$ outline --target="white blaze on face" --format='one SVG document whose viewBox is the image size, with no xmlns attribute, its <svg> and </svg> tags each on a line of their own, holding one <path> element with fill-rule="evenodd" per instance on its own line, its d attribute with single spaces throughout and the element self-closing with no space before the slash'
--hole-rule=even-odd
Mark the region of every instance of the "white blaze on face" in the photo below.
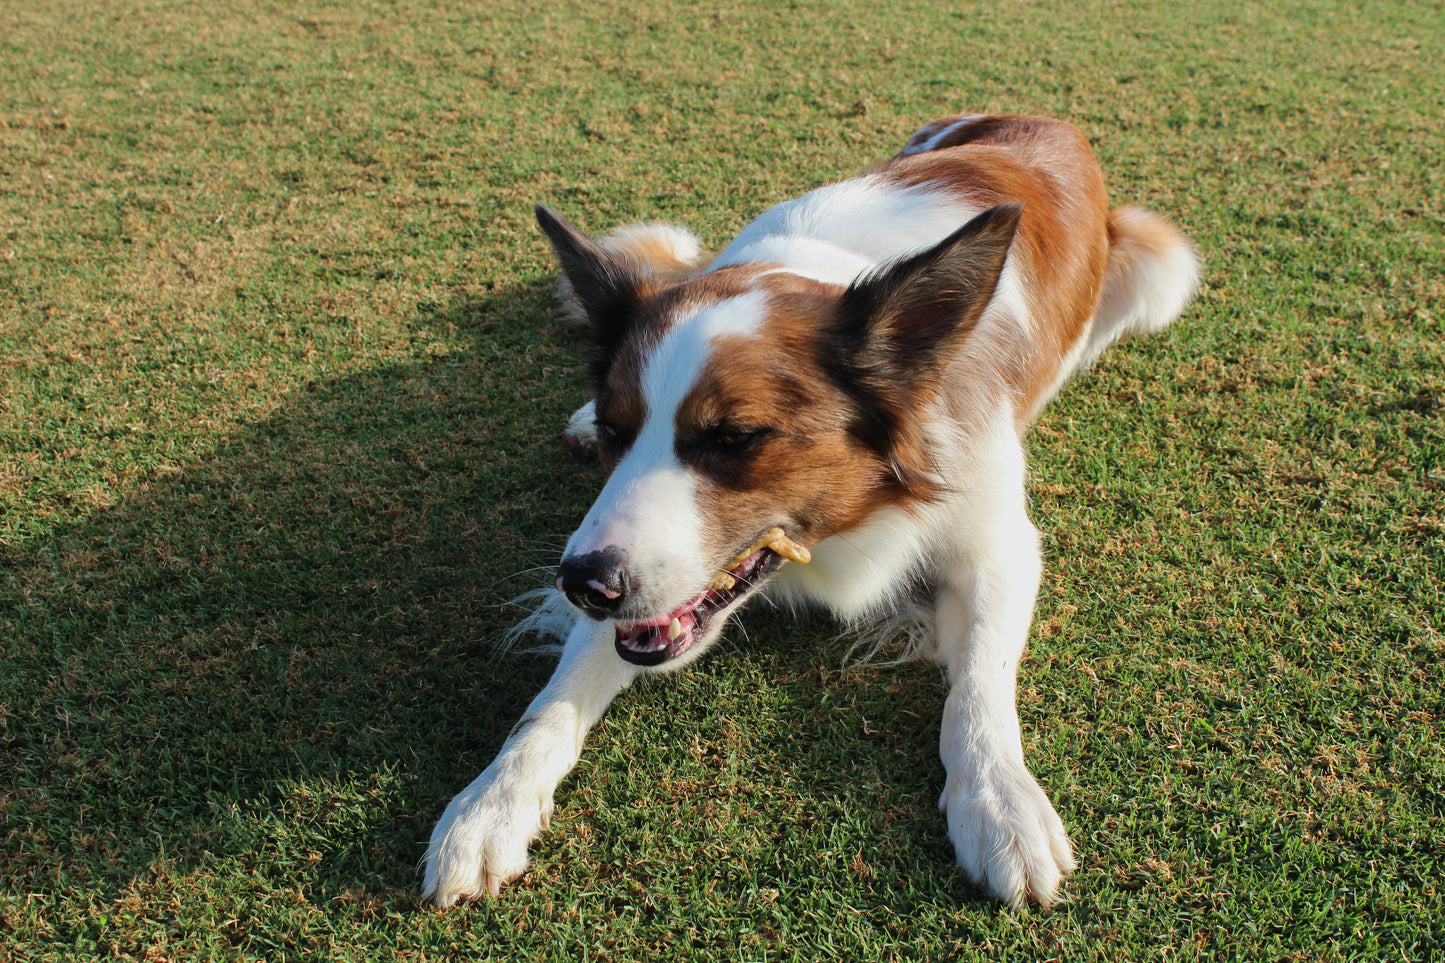
<svg viewBox="0 0 1445 963">
<path fill-rule="evenodd" d="M 676 412 L 696 383 L 710 356 L 714 340 L 724 336 L 755 336 L 765 316 L 765 294 L 757 291 L 698 309 L 674 322 L 647 358 L 640 386 L 648 416 L 631 448 L 614 469 L 603 490 L 566 547 L 569 558 L 616 546 L 625 553 L 638 609 L 628 617 L 658 616 L 679 606 L 705 587 L 714 574 L 702 542 L 704 508 L 697 501 L 697 477 L 677 459 L 675 441 Z"/>
</svg>

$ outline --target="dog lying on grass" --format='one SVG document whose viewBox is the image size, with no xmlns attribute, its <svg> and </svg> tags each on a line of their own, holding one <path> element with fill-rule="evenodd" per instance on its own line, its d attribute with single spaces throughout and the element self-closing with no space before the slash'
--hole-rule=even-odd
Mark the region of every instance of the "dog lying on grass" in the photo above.
<svg viewBox="0 0 1445 963">
<path fill-rule="evenodd" d="M 1196 255 L 1172 223 L 1135 206 L 1110 208 L 1101 174 L 1084 136 L 1067 123 L 1036 117 L 966 115 L 928 123 L 888 162 L 767 210 L 716 256 L 706 255 L 687 231 L 660 223 L 630 227 L 595 242 L 543 206 L 536 215 L 560 262 L 574 310 L 584 318 L 594 343 L 593 400 L 573 417 L 568 434 L 598 451 L 611 477 L 565 549 L 555 585 L 573 609 L 559 666 L 489 767 L 445 808 L 426 853 L 424 895 L 440 906 L 492 893 L 525 870 L 529 843 L 547 826 L 555 789 L 577 760 L 585 737 L 616 695 L 641 674 L 682 669 L 714 644 L 730 617 L 754 594 L 826 608 L 849 622 L 909 613 L 930 629 L 924 649 L 948 674 L 940 749 L 947 776 L 940 801 L 958 863 L 981 890 L 1011 905 L 1050 905 L 1075 862 L 1063 824 L 1024 762 L 1014 690 L 1042 568 L 1039 537 L 1026 512 L 1023 433 L 1067 377 L 1123 336 L 1163 329 L 1185 308 L 1197 283 Z"/>
</svg>

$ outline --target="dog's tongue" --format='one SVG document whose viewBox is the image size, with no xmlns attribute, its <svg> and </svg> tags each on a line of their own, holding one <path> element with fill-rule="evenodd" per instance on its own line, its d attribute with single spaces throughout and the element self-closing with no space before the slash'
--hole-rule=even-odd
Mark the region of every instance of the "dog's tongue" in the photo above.
<svg viewBox="0 0 1445 963">
<path fill-rule="evenodd" d="M 650 651 L 662 649 L 675 640 L 669 637 L 669 631 L 674 620 L 678 623 L 680 631 L 676 639 L 689 639 L 697 623 L 696 610 L 708 593 L 703 592 L 688 602 L 664 616 L 617 625 L 618 637 L 622 644 L 637 651 Z"/>
<path fill-rule="evenodd" d="M 630 627 L 639 628 L 658 627 L 667 628 L 674 619 L 684 621 L 689 618 L 694 618 L 693 613 L 709 593 L 705 591 L 666 615 L 629 623 Z"/>
<path fill-rule="evenodd" d="M 712 595 L 726 600 L 734 591 L 731 585 L 727 588 L 710 587 L 666 615 L 629 622 L 616 622 L 617 644 L 634 653 L 645 654 L 659 653 L 671 647 L 675 652 L 683 651 L 693 643 L 693 634 L 699 625 L 698 608 Z M 745 580 L 755 572 L 763 557 L 763 553 L 760 549 L 734 565 L 727 572 L 738 580 Z"/>
</svg>

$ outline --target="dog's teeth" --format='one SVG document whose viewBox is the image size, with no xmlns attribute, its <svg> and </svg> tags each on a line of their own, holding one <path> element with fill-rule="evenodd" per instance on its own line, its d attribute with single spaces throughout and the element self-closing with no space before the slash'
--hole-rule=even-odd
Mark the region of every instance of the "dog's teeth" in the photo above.
<svg viewBox="0 0 1445 963">
<path fill-rule="evenodd" d="M 682 627 L 679 618 L 673 618 L 668 627 L 668 637 L 671 641 L 677 639 L 682 633 Z"/>
<path fill-rule="evenodd" d="M 710 590 L 717 591 L 725 591 L 730 590 L 736 585 L 736 581 L 734 577 L 726 572 L 720 572 L 715 577 L 709 586 Z"/>
</svg>

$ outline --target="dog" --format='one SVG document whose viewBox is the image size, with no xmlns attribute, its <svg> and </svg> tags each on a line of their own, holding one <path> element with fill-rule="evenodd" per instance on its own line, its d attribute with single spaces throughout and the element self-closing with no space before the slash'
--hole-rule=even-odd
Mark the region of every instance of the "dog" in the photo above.
<svg viewBox="0 0 1445 963">
<path fill-rule="evenodd" d="M 487 769 L 451 801 L 435 828 L 424 861 L 424 897 L 439 906 L 492 894 L 525 871 L 529 844 L 548 825 L 556 787 L 577 761 L 584 739 L 617 694 L 641 675 L 682 669 L 711 648 L 742 604 L 763 592 L 785 604 L 820 606 L 852 624 L 906 615 L 927 629 L 922 648 L 947 674 L 939 749 L 947 776 L 940 800 L 957 863 L 981 891 L 1012 906 L 1053 904 L 1075 861 L 1063 823 L 1024 761 L 1014 690 L 1042 570 L 1040 538 L 1027 513 L 1023 435 L 1064 381 L 1121 337 L 1163 329 L 1184 310 L 1198 283 L 1198 256 L 1174 224 L 1138 206 L 1109 207 L 1103 177 L 1084 135 L 1068 123 L 1040 117 L 956 115 L 924 125 L 890 161 L 767 210 L 714 257 L 681 227 L 645 223 L 595 241 L 540 204 L 535 213 L 560 262 L 570 304 L 591 333 L 594 400 L 574 415 L 567 433 L 578 444 L 594 446 L 611 475 L 566 547 L 554 584 L 572 610 L 558 667 Z"/>
</svg>

